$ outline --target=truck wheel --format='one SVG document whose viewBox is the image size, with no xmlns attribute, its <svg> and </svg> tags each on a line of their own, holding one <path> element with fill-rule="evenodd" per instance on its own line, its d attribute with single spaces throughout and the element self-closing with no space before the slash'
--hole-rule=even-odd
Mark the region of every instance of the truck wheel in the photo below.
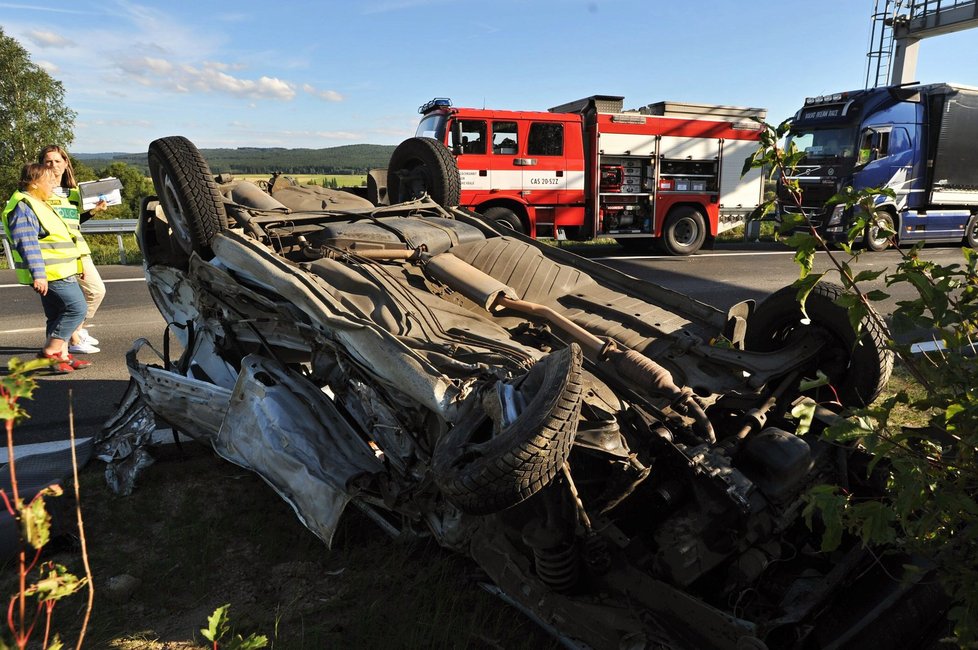
<svg viewBox="0 0 978 650">
<path fill-rule="evenodd" d="M 704 242 L 706 235 L 706 226 L 704 217 L 697 209 L 687 206 L 676 208 L 668 217 L 663 228 L 662 242 L 667 252 L 672 255 L 679 256 L 689 255 L 699 250 Z"/>
<path fill-rule="evenodd" d="M 388 169 L 387 183 L 389 200 L 391 204 L 417 199 L 427 193 L 435 202 L 447 207 L 459 206 L 460 200 L 460 177 L 456 161 L 448 149 L 440 142 L 432 138 L 415 137 L 406 140 L 396 147 L 391 157 Z"/>
<path fill-rule="evenodd" d="M 886 250 L 891 245 L 891 237 L 895 237 L 895 235 L 885 235 L 882 231 L 895 231 L 893 216 L 887 212 L 880 211 L 867 226 L 865 237 L 865 242 L 866 248 L 872 251 L 878 252 Z"/>
<path fill-rule="evenodd" d="M 155 189 L 164 210 L 170 231 L 171 242 L 188 255 L 193 252 L 208 260 L 214 256 L 211 246 L 213 238 L 228 227 L 227 215 L 220 193 L 207 164 L 197 148 L 188 139 L 181 136 L 170 136 L 150 142 L 148 153 L 148 164 Z"/>
<path fill-rule="evenodd" d="M 965 233 L 964 244 L 969 247 L 974 249 L 978 249 L 978 214 L 973 214 L 970 218 L 967 224 Z"/>
<path fill-rule="evenodd" d="M 535 364 L 514 386 L 526 400 L 526 405 L 513 421 L 503 427 L 486 417 L 473 417 L 459 423 L 436 443 L 432 459 L 432 472 L 435 482 L 446 498 L 464 512 L 481 515 L 497 512 L 522 502 L 549 484 L 568 458 L 577 429 L 583 397 L 582 354 L 580 346 L 573 345 L 552 353 Z"/>
<path fill-rule="evenodd" d="M 886 348 L 886 334 L 876 321 L 868 318 L 863 321 L 859 336 L 849 322 L 847 310 L 834 302 L 845 291 L 841 286 L 824 282 L 816 285 L 806 300 L 806 311 L 810 320 L 803 323 L 803 315 L 796 297 L 798 290 L 790 286 L 773 293 L 758 306 L 748 321 L 745 346 L 748 350 L 766 352 L 777 350 L 790 340 L 805 336 L 816 328 L 828 333 L 830 341 L 812 361 L 812 367 L 803 370 L 803 376 L 814 377 L 816 369 L 828 376 L 835 393 L 818 395 L 816 399 L 836 399 L 847 407 L 868 405 L 880 395 L 890 376 L 894 361 L 893 352 Z"/>
<path fill-rule="evenodd" d="M 527 233 L 518 215 L 510 209 L 499 206 L 487 208 L 482 214 L 489 220 L 502 227 L 523 234 Z"/>
</svg>

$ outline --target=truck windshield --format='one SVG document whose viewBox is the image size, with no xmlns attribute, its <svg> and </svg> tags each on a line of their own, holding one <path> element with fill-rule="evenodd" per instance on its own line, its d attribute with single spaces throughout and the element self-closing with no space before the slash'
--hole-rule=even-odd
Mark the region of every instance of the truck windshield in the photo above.
<svg viewBox="0 0 978 650">
<path fill-rule="evenodd" d="M 852 158 L 855 152 L 855 136 L 851 129 L 817 129 L 819 130 L 799 131 L 790 133 L 787 140 L 787 145 L 794 144 L 798 151 L 804 153 L 806 160 L 834 158 Z"/>
<path fill-rule="evenodd" d="M 447 116 L 441 113 L 434 113 L 423 117 L 416 130 L 416 137 L 427 137 L 436 139 L 444 143 L 445 130 L 447 121 Z"/>
</svg>

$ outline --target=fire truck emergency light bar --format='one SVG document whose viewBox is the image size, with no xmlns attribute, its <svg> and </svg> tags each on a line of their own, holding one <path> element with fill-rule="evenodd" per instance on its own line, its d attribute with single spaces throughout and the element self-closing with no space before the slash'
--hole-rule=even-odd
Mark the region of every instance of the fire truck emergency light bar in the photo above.
<svg viewBox="0 0 978 650">
<path fill-rule="evenodd" d="M 452 106 L 452 101 L 448 98 L 434 98 L 434 99 L 419 107 L 418 111 L 420 114 L 424 114 L 436 108 L 448 108 Z"/>
</svg>

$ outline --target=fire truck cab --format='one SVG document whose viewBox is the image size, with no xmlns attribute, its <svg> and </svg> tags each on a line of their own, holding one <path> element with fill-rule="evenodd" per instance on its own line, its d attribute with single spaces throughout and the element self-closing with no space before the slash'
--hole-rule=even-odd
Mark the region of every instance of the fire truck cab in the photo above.
<svg viewBox="0 0 978 650">
<path fill-rule="evenodd" d="M 405 177 L 405 169 L 417 169 L 421 156 L 437 166 L 439 156 L 452 155 L 459 170 L 459 204 L 510 228 L 535 237 L 581 240 L 609 236 L 632 250 L 642 250 L 654 243 L 667 254 L 688 255 L 711 243 L 718 233 L 741 223 L 761 200 L 762 181 L 759 169 L 740 177 L 744 162 L 756 149 L 763 109 L 662 102 L 623 112 L 623 97 L 597 95 L 542 111 L 509 111 L 453 107 L 448 99 L 438 97 L 419 108 L 422 117 L 415 136 L 395 149 L 387 175 L 391 201 L 410 199 L 418 186 L 389 181 Z M 445 152 L 432 151 L 436 140 Z"/>
</svg>

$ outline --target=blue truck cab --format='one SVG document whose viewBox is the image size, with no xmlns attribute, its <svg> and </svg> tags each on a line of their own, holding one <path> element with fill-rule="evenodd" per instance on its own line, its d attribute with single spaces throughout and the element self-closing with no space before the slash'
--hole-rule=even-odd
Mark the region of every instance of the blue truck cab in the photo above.
<svg viewBox="0 0 978 650">
<path fill-rule="evenodd" d="M 825 207 L 825 202 L 846 185 L 858 190 L 882 186 L 894 190 L 894 198 L 880 196 L 876 204 L 881 208 L 863 237 L 868 248 L 881 251 L 891 242 L 882 232 L 892 229 L 899 244 L 926 241 L 960 242 L 978 248 L 978 88 L 942 83 L 924 85 L 915 84 L 851 91 L 808 99 L 792 120 L 786 145 L 792 144 L 804 155 L 791 178 L 798 182 L 802 198 L 799 206 L 781 184 L 778 189 L 782 212 L 804 212 L 823 237 L 832 242 L 845 241 L 853 217 L 840 206 Z"/>
</svg>

